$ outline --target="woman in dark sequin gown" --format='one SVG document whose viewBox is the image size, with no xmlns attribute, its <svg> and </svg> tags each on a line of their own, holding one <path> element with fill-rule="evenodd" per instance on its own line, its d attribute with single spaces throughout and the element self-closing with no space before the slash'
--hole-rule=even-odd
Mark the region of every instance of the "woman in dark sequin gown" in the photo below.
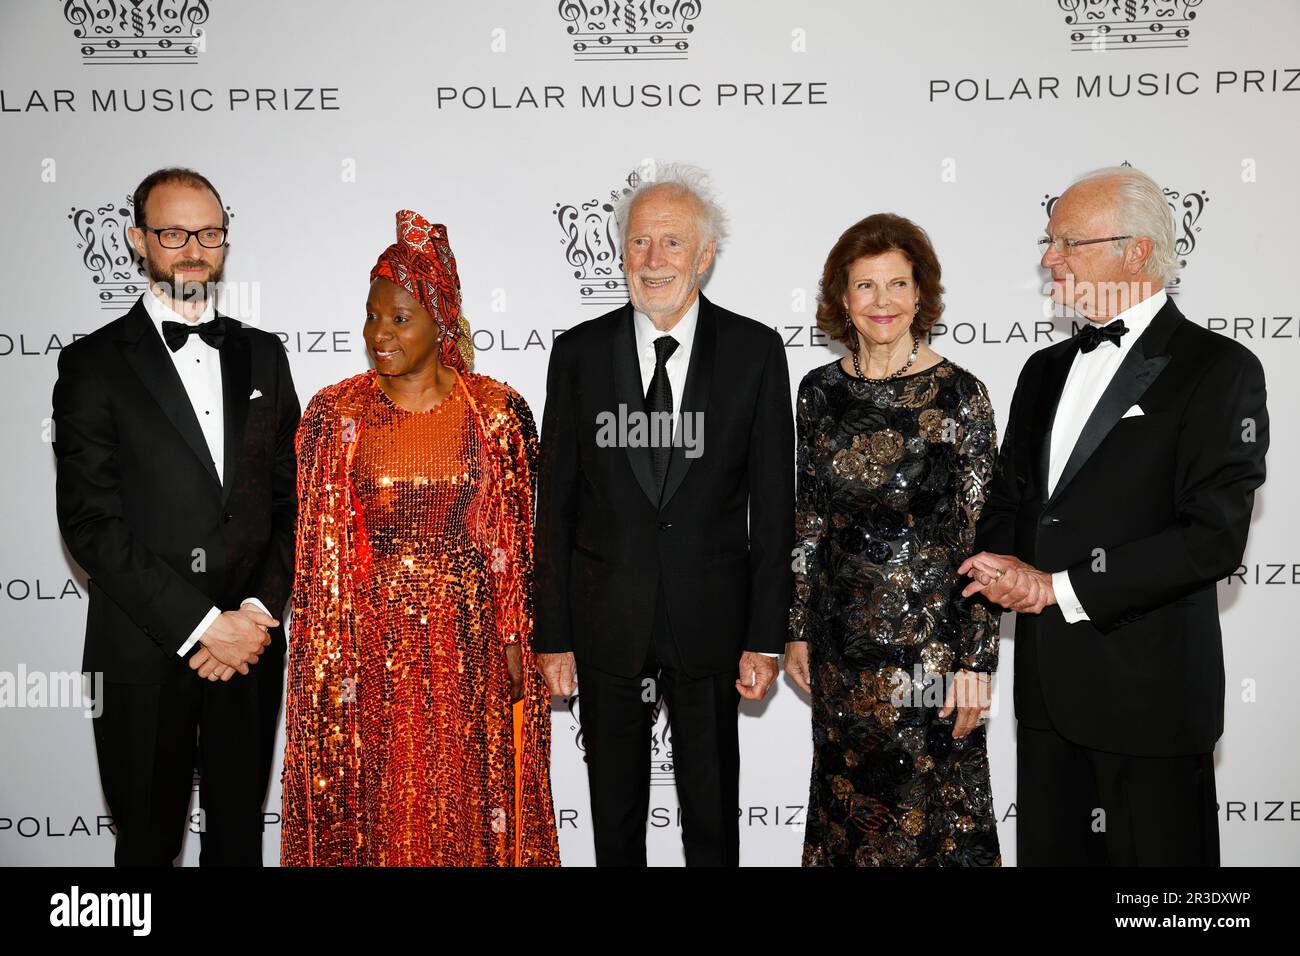
<svg viewBox="0 0 1300 956">
<path fill-rule="evenodd" d="M 938 355 L 921 341 L 942 310 L 938 262 L 924 232 L 904 218 L 882 214 L 865 219 L 845 232 L 827 260 L 817 318 L 824 331 L 849 345 L 851 356 L 810 371 L 799 386 L 797 414 L 796 588 L 786 666 L 812 697 L 813 763 L 803 865 L 1001 865 L 983 719 L 998 651 L 998 617 L 978 597 L 963 599 L 957 569 L 969 552 L 998 449 L 987 389 L 972 374 Z"/>
</svg>

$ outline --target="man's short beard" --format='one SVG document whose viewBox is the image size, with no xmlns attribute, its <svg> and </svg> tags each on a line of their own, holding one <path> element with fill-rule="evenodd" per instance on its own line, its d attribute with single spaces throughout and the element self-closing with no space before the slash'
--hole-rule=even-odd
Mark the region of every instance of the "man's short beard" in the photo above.
<svg viewBox="0 0 1300 956">
<path fill-rule="evenodd" d="M 161 269 L 151 260 L 146 259 L 146 269 L 149 279 L 163 289 L 175 302 L 204 302 L 210 297 L 215 298 L 218 287 L 224 276 L 224 261 L 214 267 L 205 261 L 200 263 L 211 271 L 206 281 L 188 280 L 178 280 L 175 270 L 180 266 L 193 265 L 201 260 L 181 260 L 171 266 L 173 271 L 169 273 Z"/>
</svg>

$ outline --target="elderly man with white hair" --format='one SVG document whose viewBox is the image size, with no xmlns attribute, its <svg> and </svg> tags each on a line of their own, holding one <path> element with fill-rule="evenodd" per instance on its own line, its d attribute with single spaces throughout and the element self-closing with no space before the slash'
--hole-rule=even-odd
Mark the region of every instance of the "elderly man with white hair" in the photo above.
<svg viewBox="0 0 1300 956">
<path fill-rule="evenodd" d="M 1040 264 L 1051 273 L 1051 298 L 1087 320 L 1077 335 L 1032 354 L 1018 379 L 997 470 L 981 517 L 973 554 L 958 570 L 972 578 L 964 592 L 1016 612 L 1014 695 L 1018 723 L 1017 860 L 1023 865 L 1219 865 L 1213 750 L 1222 733 L 1225 681 L 1215 583 L 1239 566 L 1246 545 L 1255 491 L 1263 482 L 1269 435 L 1262 364 L 1248 348 L 1185 319 L 1164 288 L 1176 269 L 1171 211 L 1160 187 L 1137 169 L 1118 167 L 1087 174 L 1065 191 L 1052 209 Z"/>
<path fill-rule="evenodd" d="M 556 340 L 549 365 L 542 436 L 536 532 L 536 615 L 533 646 L 552 695 L 571 695 L 575 681 L 589 780 L 597 865 L 645 866 L 653 714 L 661 693 L 667 705 L 686 864 L 735 866 L 738 862 L 739 755 L 737 713 L 740 698 L 761 700 L 775 680 L 792 590 L 794 432 L 784 343 L 772 328 L 714 305 L 699 290 L 725 235 L 725 220 L 702 169 L 672 164 L 626 196 L 616 209 L 630 304 L 571 328 Z"/>
</svg>

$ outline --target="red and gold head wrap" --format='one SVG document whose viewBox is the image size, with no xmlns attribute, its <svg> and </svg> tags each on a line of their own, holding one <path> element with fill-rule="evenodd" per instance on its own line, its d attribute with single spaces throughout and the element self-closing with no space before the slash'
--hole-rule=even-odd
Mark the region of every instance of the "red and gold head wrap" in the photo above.
<svg viewBox="0 0 1300 956">
<path fill-rule="evenodd" d="M 397 241 L 384 251 L 370 273 L 371 281 L 382 276 L 409 291 L 434 319 L 441 333 L 441 359 L 443 364 L 462 373 L 473 370 L 473 349 L 468 321 L 461 311 L 460 281 L 444 225 L 431 223 L 414 211 L 402 210 L 397 213 Z"/>
</svg>

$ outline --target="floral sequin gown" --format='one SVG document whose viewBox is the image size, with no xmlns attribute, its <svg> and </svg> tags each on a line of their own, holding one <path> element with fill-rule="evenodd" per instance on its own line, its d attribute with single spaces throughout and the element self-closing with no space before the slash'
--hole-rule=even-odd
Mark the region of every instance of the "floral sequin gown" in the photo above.
<svg viewBox="0 0 1300 956">
<path fill-rule="evenodd" d="M 531 534 L 536 432 L 528 407 L 515 391 L 482 375 L 460 375 L 448 396 L 429 412 L 408 412 L 391 401 L 370 372 L 323 390 L 309 405 L 298 434 L 300 503 L 297 567 L 291 633 L 281 861 L 288 865 L 494 865 L 558 863 L 549 780 L 549 697 L 526 648 L 531 630 Z M 519 644 L 524 655 L 525 697 L 518 751 L 504 645 Z"/>
<path fill-rule="evenodd" d="M 803 857 L 803 865 L 1001 865 L 983 725 L 963 740 L 952 739 L 953 716 L 941 718 L 945 677 L 958 669 L 993 672 L 998 652 L 998 620 L 981 601 L 960 597 L 966 581 L 955 572 L 969 552 L 997 455 L 993 411 L 983 383 L 946 360 L 933 367 L 884 384 L 858 380 L 835 362 L 809 372 L 799 387 L 797 409 L 796 585 L 790 638 L 809 642 L 812 701 L 813 764 Z"/>
</svg>

